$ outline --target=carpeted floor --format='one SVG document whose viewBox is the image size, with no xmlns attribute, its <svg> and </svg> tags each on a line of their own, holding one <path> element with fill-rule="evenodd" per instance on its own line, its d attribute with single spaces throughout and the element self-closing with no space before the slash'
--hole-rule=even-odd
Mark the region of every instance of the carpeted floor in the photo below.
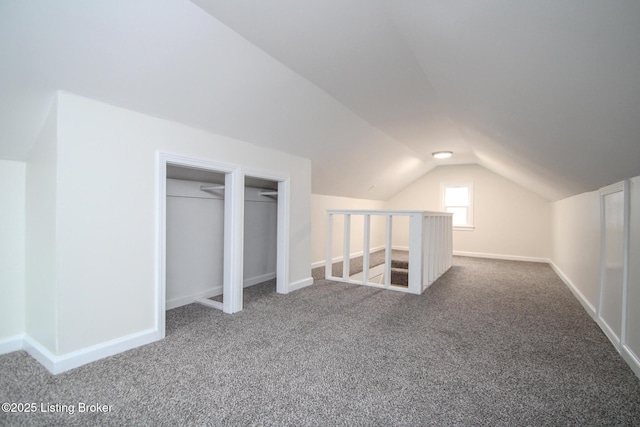
<svg viewBox="0 0 640 427">
<path fill-rule="evenodd" d="M 302 425 L 521 426 L 603 426 L 640 424 L 640 382 L 549 266 L 540 264 L 455 257 L 454 267 L 420 296 L 318 280 L 315 285 L 287 295 L 276 295 L 273 281 L 245 290 L 245 311 L 231 316 L 193 303 L 167 312 L 167 339 L 96 362 L 54 377 L 22 351 L 0 356 L 0 401 L 77 405 L 81 402 L 111 405 L 111 412 L 88 414 L 68 413 L 0 414 L 0 425 Z"/>
</svg>

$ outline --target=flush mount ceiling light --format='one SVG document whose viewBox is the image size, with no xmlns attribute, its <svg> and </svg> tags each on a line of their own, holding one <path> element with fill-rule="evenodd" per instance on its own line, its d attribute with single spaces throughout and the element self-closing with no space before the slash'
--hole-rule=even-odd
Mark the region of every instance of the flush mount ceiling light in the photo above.
<svg viewBox="0 0 640 427">
<path fill-rule="evenodd" d="M 453 153 L 452 151 L 439 151 L 437 152 L 433 152 L 432 155 L 434 158 L 439 159 L 445 159 L 451 157 Z"/>
</svg>

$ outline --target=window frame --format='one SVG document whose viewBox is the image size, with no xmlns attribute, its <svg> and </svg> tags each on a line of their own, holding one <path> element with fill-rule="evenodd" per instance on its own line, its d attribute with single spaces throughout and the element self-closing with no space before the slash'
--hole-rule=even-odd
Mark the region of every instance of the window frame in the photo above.
<svg viewBox="0 0 640 427">
<path fill-rule="evenodd" d="M 469 202 L 467 208 L 467 223 L 464 225 L 454 225 L 452 230 L 471 231 L 475 229 L 474 222 L 473 208 L 474 200 L 474 193 L 473 182 L 441 182 L 440 201 L 440 205 L 443 212 L 447 212 L 447 207 L 445 204 L 445 196 L 447 188 L 460 187 L 464 187 L 468 188 Z M 457 206 L 449 206 L 453 208 Z"/>
</svg>

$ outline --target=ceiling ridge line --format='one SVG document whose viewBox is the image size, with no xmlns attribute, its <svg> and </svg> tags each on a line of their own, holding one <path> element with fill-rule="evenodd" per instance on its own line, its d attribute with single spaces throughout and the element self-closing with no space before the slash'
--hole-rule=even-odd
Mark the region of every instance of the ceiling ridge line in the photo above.
<svg viewBox="0 0 640 427">
<path fill-rule="evenodd" d="M 440 105 L 442 109 L 441 113 L 442 113 L 455 129 L 461 139 L 465 141 L 469 146 L 473 154 L 477 156 L 475 151 L 473 145 L 469 143 L 461 130 L 461 127 L 457 121 L 452 118 L 449 111 L 450 109 L 439 92 L 432 83 L 428 76 L 424 66 L 418 57 L 408 34 L 404 31 L 400 31 L 394 12 L 387 6 L 385 1 L 379 0 L 382 8 L 386 11 L 385 15 L 389 22 L 391 27 L 405 43 L 407 48 L 411 54 L 419 68 L 428 86 L 436 96 L 438 105 Z"/>
</svg>

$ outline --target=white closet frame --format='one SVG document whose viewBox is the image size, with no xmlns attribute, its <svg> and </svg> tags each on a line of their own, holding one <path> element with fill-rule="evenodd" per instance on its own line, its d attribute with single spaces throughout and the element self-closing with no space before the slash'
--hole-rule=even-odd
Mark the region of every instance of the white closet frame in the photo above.
<svg viewBox="0 0 640 427">
<path fill-rule="evenodd" d="M 254 169 L 244 169 L 238 165 L 200 159 L 172 153 L 157 152 L 156 217 L 157 242 L 156 249 L 156 325 L 162 340 L 165 336 L 166 298 L 166 182 L 168 165 L 206 170 L 225 174 L 224 228 L 223 275 L 223 312 L 231 314 L 242 310 L 243 306 L 242 296 L 243 286 L 244 205 L 245 175 L 278 182 L 277 235 L 277 276 L 276 285 L 278 293 L 287 294 L 289 290 L 290 181 L 289 175 Z"/>
</svg>

